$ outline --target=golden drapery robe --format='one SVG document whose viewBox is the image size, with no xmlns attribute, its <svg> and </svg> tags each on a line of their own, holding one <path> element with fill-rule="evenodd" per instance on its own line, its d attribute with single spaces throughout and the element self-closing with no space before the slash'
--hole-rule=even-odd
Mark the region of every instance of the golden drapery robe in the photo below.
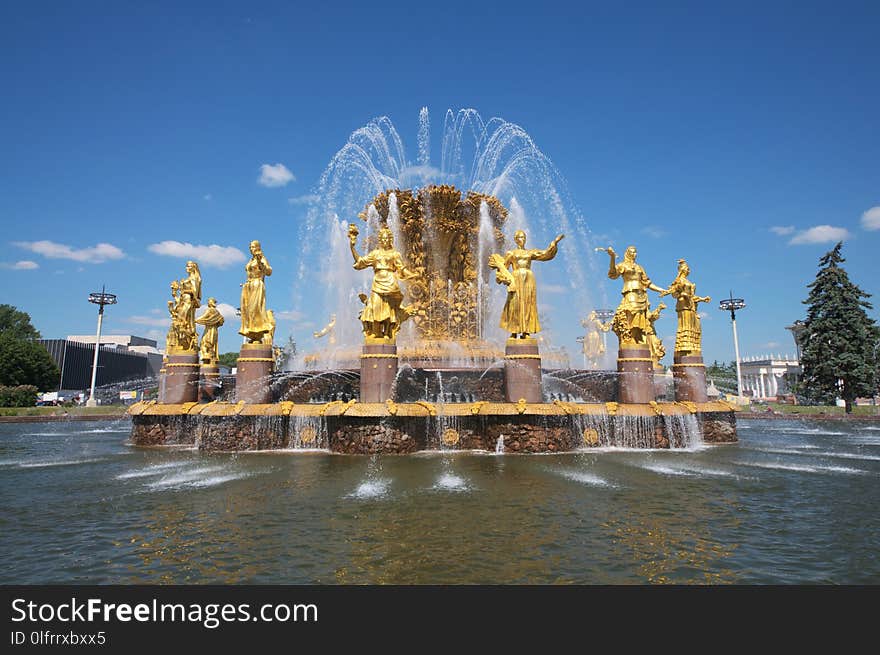
<svg viewBox="0 0 880 655">
<path fill-rule="evenodd" d="M 650 331 L 647 317 L 648 303 L 647 289 L 651 286 L 651 281 L 642 267 L 634 262 L 623 261 L 615 267 L 615 275 L 608 275 L 612 280 L 622 276 L 624 282 L 621 301 L 616 311 L 625 311 L 630 330 L 637 329 L 644 335 Z"/>
<path fill-rule="evenodd" d="M 405 320 L 406 314 L 402 308 L 403 294 L 398 284 L 398 277 L 403 275 L 405 267 L 401 254 L 395 250 L 375 249 L 363 257 L 359 257 L 353 265 L 353 269 L 360 270 L 372 267 L 374 271 L 374 276 L 371 288 L 371 293 L 359 318 L 365 325 L 387 321 L 392 325 L 400 324 Z"/>
<path fill-rule="evenodd" d="M 195 310 L 200 307 L 201 287 L 201 277 L 192 271 L 189 276 L 181 280 L 179 286 L 180 294 L 172 310 L 172 328 L 175 332 L 175 350 L 190 352 L 197 349 L 198 341 L 195 325 Z"/>
<path fill-rule="evenodd" d="M 701 328 L 700 319 L 697 313 L 697 304 L 695 300 L 695 284 L 685 278 L 678 278 L 670 285 L 669 292 L 676 300 L 676 310 L 678 319 L 675 346 L 675 352 L 701 352 Z"/>
<path fill-rule="evenodd" d="M 547 261 L 553 259 L 557 253 L 556 243 L 544 250 L 536 249 L 516 249 L 509 251 L 505 254 L 504 263 L 505 267 L 512 267 L 513 282 L 508 286 L 508 295 L 500 318 L 500 327 L 511 334 L 526 333 L 532 334 L 540 331 L 537 306 L 536 283 L 531 267 L 532 260 Z"/>
<path fill-rule="evenodd" d="M 241 328 L 238 332 L 252 342 L 260 342 L 265 334 L 271 333 L 273 326 L 266 312 L 266 291 L 264 277 L 272 274 L 272 270 L 264 256 L 261 254 L 253 257 L 246 265 L 247 280 L 242 287 L 240 307 L 241 315 Z"/>
<path fill-rule="evenodd" d="M 203 363 L 216 364 L 219 356 L 218 351 L 219 347 L 218 328 L 224 324 L 224 318 L 220 312 L 214 307 L 209 306 L 203 315 L 195 319 L 195 323 L 205 326 L 205 330 L 200 343 L 200 359 Z"/>
<path fill-rule="evenodd" d="M 599 360 L 604 354 L 606 350 L 605 344 L 602 336 L 602 332 L 607 332 L 610 327 L 605 325 L 598 318 L 588 319 L 582 323 L 587 330 L 583 344 L 583 351 L 589 360 Z"/>
</svg>

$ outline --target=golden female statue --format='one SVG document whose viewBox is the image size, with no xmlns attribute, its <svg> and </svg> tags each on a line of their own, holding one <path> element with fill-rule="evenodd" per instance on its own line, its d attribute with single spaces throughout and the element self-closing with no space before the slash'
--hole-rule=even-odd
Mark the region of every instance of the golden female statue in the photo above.
<svg viewBox="0 0 880 655">
<path fill-rule="evenodd" d="M 448 264 L 447 278 L 455 284 L 466 280 L 466 274 L 469 249 L 466 235 L 463 233 L 457 233 L 453 240 L 449 253 Z"/>
<path fill-rule="evenodd" d="M 173 350 L 177 349 L 178 341 L 177 332 L 176 315 L 175 308 L 178 302 L 179 290 L 179 283 L 176 279 L 170 283 L 171 295 L 171 300 L 167 301 L 168 310 L 171 320 L 171 324 L 166 336 L 166 355 Z"/>
<path fill-rule="evenodd" d="M 587 330 L 586 334 L 583 338 L 583 352 L 590 364 L 590 368 L 597 368 L 606 350 L 605 343 L 601 334 L 609 331 L 611 327 L 611 322 L 604 323 L 599 319 L 595 310 L 593 310 L 586 319 L 581 321 L 582 326 Z"/>
<path fill-rule="evenodd" d="M 201 275 L 197 263 L 189 260 L 186 265 L 187 277 L 177 282 L 171 282 L 172 300 L 167 302 L 172 321 L 166 341 L 166 351 L 176 353 L 188 353 L 196 351 L 198 347 L 198 337 L 195 326 L 195 311 L 200 306 L 201 294 Z"/>
<path fill-rule="evenodd" d="M 208 299 L 208 307 L 203 314 L 195 319 L 196 324 L 205 326 L 200 345 L 200 359 L 203 364 L 212 365 L 216 365 L 219 357 L 218 351 L 219 349 L 218 328 L 224 324 L 225 319 L 216 307 L 216 299 L 212 297 Z"/>
<path fill-rule="evenodd" d="M 678 275 L 670 285 L 668 290 L 660 295 L 672 295 L 676 300 L 676 310 L 678 318 L 675 347 L 675 353 L 696 354 L 701 354 L 701 328 L 700 319 L 697 313 L 697 307 L 700 302 L 706 303 L 711 302 L 710 296 L 697 296 L 695 292 L 695 284 L 688 279 L 690 272 L 689 266 L 684 259 L 678 259 Z"/>
<path fill-rule="evenodd" d="M 356 245 L 358 234 L 357 227 L 352 224 L 349 228 L 350 249 L 354 260 L 353 269 L 361 270 L 371 267 L 375 270 L 369 298 L 363 298 L 365 306 L 359 317 L 363 325 L 363 331 L 366 339 L 380 339 L 394 344 L 402 323 L 410 316 L 408 308 L 402 306 L 403 294 L 398 284 L 398 280 L 414 279 L 418 275 L 407 269 L 400 253 L 394 249 L 392 231 L 384 226 L 379 233 L 379 247 L 373 250 L 363 257 L 357 252 Z"/>
<path fill-rule="evenodd" d="M 259 241 L 250 242 L 250 250 L 252 257 L 246 265 L 247 280 L 242 286 L 240 307 L 241 315 L 241 326 L 239 333 L 248 339 L 249 343 L 259 343 L 263 342 L 265 335 L 272 333 L 274 327 L 271 322 L 266 310 L 266 291 L 264 277 L 272 275 L 272 269 L 262 251 Z"/>
<path fill-rule="evenodd" d="M 610 261 L 608 275 L 610 279 L 624 278 L 621 301 L 616 311 L 613 321 L 613 329 L 619 338 L 621 346 L 646 345 L 650 327 L 648 319 L 648 300 L 647 291 L 652 290 L 661 293 L 665 290 L 653 284 L 642 267 L 636 263 L 637 251 L 633 245 L 626 249 L 623 263 L 616 263 L 616 252 L 610 247 L 602 249 L 609 253 Z"/>
<path fill-rule="evenodd" d="M 525 250 L 526 236 L 522 230 L 518 230 L 513 237 L 518 247 L 505 253 L 503 259 L 497 255 L 491 256 L 489 265 L 497 271 L 496 277 L 499 282 L 508 285 L 508 295 L 501 316 L 500 327 L 510 333 L 510 338 L 528 338 L 530 334 L 536 333 L 541 330 L 538 318 L 535 277 L 531 270 L 531 261 L 549 261 L 556 256 L 558 243 L 564 238 L 563 234 L 558 235 L 545 250 L 535 249 Z M 512 273 L 508 272 L 508 267 L 512 268 Z"/>
</svg>

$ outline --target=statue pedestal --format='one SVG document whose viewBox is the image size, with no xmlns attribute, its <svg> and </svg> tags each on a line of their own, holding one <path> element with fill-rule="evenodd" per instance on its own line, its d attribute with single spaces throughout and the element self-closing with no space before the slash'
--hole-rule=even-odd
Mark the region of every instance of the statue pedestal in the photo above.
<svg viewBox="0 0 880 655">
<path fill-rule="evenodd" d="M 164 365 L 164 373 L 160 373 L 160 402 L 167 404 L 179 404 L 197 401 L 199 390 L 199 366 L 198 353 L 174 354 L 167 355 L 167 361 Z"/>
<path fill-rule="evenodd" d="M 705 368 L 701 354 L 686 354 L 675 352 L 674 357 L 673 370 L 676 401 L 688 401 L 700 403 L 708 402 L 706 376 Z"/>
<path fill-rule="evenodd" d="M 377 403 L 392 399 L 392 387 L 398 372 L 398 361 L 397 348 L 395 344 L 365 344 L 362 349 L 361 362 L 360 395 L 360 402 L 369 403 Z"/>
<path fill-rule="evenodd" d="M 634 345 L 634 346 L 619 347 L 617 365 L 618 375 L 618 402 L 626 404 L 646 404 L 654 400 L 653 360 L 648 345 Z"/>
<path fill-rule="evenodd" d="M 667 376 L 664 367 L 655 365 L 653 372 L 653 385 L 654 399 L 659 400 L 671 400 L 673 396 L 673 381 L 671 376 Z"/>
<path fill-rule="evenodd" d="M 211 402 L 219 399 L 220 392 L 220 378 L 219 367 L 216 365 L 202 365 L 199 370 L 199 387 L 198 402 Z"/>
<path fill-rule="evenodd" d="M 257 404 L 267 404 L 271 402 L 270 377 L 274 368 L 274 360 L 272 346 L 258 343 L 247 343 L 242 345 L 237 365 L 235 395 L 236 401 Z"/>
<path fill-rule="evenodd" d="M 161 404 L 165 402 L 165 381 L 167 357 L 163 357 L 163 363 L 158 376 L 158 383 L 157 402 Z"/>
<path fill-rule="evenodd" d="M 516 402 L 522 399 L 529 403 L 543 403 L 543 398 L 541 386 L 541 361 L 538 349 L 537 340 L 533 338 L 524 339 L 507 339 L 505 353 L 505 392 L 507 402 Z"/>
</svg>

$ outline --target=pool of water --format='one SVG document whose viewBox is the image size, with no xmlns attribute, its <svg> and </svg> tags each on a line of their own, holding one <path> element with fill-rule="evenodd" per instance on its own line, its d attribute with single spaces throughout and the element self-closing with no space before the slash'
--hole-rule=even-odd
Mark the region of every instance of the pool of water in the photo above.
<svg viewBox="0 0 880 655">
<path fill-rule="evenodd" d="M 180 449 L 138 449 L 127 445 L 128 421 L 0 424 L 0 583 L 565 583 L 598 584 L 665 583 L 879 583 L 880 575 L 880 423 L 740 420 L 738 444 L 677 451 L 593 451 L 560 455 L 497 455 L 493 453 L 428 453 L 411 456 L 366 457 L 292 451 L 227 455 Z"/>
</svg>

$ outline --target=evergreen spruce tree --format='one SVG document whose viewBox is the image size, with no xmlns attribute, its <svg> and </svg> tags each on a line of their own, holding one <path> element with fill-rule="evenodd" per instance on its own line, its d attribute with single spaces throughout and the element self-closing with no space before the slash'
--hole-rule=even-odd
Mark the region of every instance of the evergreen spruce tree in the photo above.
<svg viewBox="0 0 880 655">
<path fill-rule="evenodd" d="M 846 272 L 840 265 L 846 260 L 841 256 L 842 241 L 820 259 L 820 267 L 815 281 L 810 284 L 808 298 L 803 303 L 809 306 L 802 338 L 802 357 L 801 364 L 803 371 L 802 390 L 807 399 L 814 402 L 832 404 L 838 396 L 845 401 L 846 412 L 850 413 L 855 399 L 860 396 L 872 396 L 877 392 L 878 352 L 880 345 L 880 329 L 865 311 L 873 308 L 866 299 L 871 296 L 850 281 Z"/>
</svg>

